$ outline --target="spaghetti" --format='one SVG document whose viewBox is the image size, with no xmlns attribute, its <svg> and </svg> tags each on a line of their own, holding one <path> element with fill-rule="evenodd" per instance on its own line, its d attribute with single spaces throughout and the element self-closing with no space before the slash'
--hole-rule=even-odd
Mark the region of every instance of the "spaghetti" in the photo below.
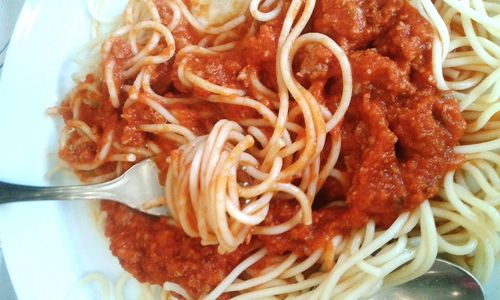
<svg viewBox="0 0 500 300">
<path fill-rule="evenodd" d="M 131 0 L 116 27 L 106 39 L 98 22 L 94 27 L 101 49 L 95 70 L 76 86 L 58 109 L 67 123 L 61 138 L 60 157 L 85 181 L 103 181 L 117 176 L 137 161 L 151 157 L 158 163 L 165 186 L 165 200 L 172 217 L 153 218 L 114 203 L 102 203 L 111 250 L 125 269 L 141 281 L 161 285 L 163 290 L 184 298 L 221 298 L 250 299 L 288 296 L 299 299 L 355 299 L 369 296 L 381 288 L 406 282 L 429 270 L 439 252 L 468 268 L 483 282 L 491 275 L 495 257 L 500 251 L 500 155 L 500 105 L 500 25 L 495 16 L 500 10 L 496 3 L 479 0 L 350 1 L 310 0 L 248 0 L 248 11 L 219 24 L 207 24 L 192 14 L 191 7 L 180 0 Z M 153 295 L 152 287 L 147 285 L 142 295 Z"/>
</svg>

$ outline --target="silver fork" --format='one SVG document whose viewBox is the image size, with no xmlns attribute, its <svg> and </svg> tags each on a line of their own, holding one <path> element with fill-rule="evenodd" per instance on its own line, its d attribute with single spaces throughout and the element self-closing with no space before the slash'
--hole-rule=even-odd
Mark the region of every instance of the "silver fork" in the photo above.
<svg viewBox="0 0 500 300">
<path fill-rule="evenodd" d="M 158 215 L 166 215 L 168 212 L 165 207 L 153 207 L 155 202 L 163 196 L 163 188 L 159 185 L 158 170 L 155 163 L 151 159 L 147 159 L 133 166 L 118 178 L 104 183 L 85 185 L 40 187 L 12 184 L 10 183 L 0 182 L 0 204 L 3 203 L 38 200 L 89 200 L 104 199 L 116 201 L 149 214 Z"/>
</svg>

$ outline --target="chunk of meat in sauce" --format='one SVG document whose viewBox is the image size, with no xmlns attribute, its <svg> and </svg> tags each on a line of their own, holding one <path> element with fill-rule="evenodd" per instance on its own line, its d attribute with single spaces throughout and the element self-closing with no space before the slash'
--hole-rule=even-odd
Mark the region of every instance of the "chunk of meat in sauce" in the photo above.
<svg viewBox="0 0 500 300">
<path fill-rule="evenodd" d="M 396 16 L 401 13 L 400 8 L 404 5 L 404 0 L 322 0 L 317 2 L 312 23 L 312 30 L 326 34 L 336 41 L 340 46 L 347 50 L 356 49 L 362 49 L 368 47 L 373 40 L 386 30 L 393 22 Z"/>
</svg>

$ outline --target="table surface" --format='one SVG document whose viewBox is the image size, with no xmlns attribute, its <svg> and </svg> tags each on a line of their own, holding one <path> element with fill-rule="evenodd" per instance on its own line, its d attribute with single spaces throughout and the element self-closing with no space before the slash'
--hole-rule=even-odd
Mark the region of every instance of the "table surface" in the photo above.
<svg viewBox="0 0 500 300">
<path fill-rule="evenodd" d="M 0 247 L 0 294 L 2 299 L 7 300 L 13 300 L 17 299 L 6 267 L 5 262 L 3 255 L 2 249 Z"/>
</svg>

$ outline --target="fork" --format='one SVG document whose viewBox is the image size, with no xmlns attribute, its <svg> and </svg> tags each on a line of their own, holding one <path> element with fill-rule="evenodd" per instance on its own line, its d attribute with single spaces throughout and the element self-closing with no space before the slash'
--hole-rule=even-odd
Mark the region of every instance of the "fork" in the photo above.
<svg viewBox="0 0 500 300">
<path fill-rule="evenodd" d="M 158 170 L 155 163 L 151 159 L 147 159 L 133 166 L 123 174 L 115 179 L 102 183 L 86 185 L 62 186 L 39 187 L 22 185 L 0 182 L 0 204 L 12 202 L 20 202 L 36 200 L 92 200 L 103 199 L 116 201 L 143 212 L 154 215 L 167 215 L 168 212 L 165 207 L 156 207 L 159 199 L 163 196 L 163 188 L 159 185 Z"/>
</svg>

